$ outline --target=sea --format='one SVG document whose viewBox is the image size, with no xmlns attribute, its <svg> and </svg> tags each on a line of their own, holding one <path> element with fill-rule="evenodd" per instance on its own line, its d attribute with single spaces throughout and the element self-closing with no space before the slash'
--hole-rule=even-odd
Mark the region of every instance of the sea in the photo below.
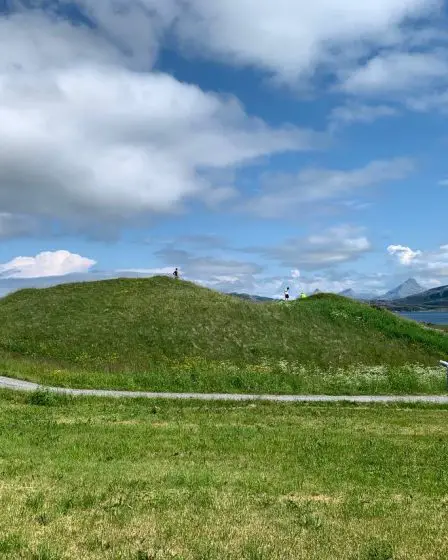
<svg viewBox="0 0 448 560">
<path fill-rule="evenodd" d="M 422 311 L 420 312 L 398 312 L 398 314 L 406 318 L 411 319 L 415 321 L 434 324 L 443 325 L 448 325 L 448 312 Z"/>
</svg>

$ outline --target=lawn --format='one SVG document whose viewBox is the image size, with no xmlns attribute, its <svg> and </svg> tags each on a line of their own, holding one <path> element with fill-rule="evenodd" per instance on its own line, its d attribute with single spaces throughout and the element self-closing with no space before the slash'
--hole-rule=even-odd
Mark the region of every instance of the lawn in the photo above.
<svg viewBox="0 0 448 560">
<path fill-rule="evenodd" d="M 218 403 L 81 400 L 38 394 L 25 395 L 4 393 L 0 395 L 0 554 L 2 558 L 39 560 L 86 559 L 171 559 L 388 560 L 440 559 L 448 557 L 448 471 L 445 464 L 448 453 L 448 408 L 381 406 L 373 407 Z"/>
</svg>

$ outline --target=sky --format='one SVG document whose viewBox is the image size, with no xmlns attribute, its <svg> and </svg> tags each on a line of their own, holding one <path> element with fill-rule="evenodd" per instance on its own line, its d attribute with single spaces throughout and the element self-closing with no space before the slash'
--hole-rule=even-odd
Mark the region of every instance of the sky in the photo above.
<svg viewBox="0 0 448 560">
<path fill-rule="evenodd" d="M 448 284 L 448 9 L 445 1 L 435 0 L 227 0 L 0 0 L 0 295 L 21 287 L 82 279 L 169 274 L 178 266 L 182 277 L 218 290 L 245 292 L 278 297 L 289 284 L 293 295 L 299 292 L 352 290 L 380 294 L 412 276 L 427 288 Z"/>
</svg>

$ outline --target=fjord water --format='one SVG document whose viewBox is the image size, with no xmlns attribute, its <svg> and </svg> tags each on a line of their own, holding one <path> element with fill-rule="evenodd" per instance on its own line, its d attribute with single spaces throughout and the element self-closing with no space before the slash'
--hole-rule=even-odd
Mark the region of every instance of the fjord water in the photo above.
<svg viewBox="0 0 448 560">
<path fill-rule="evenodd" d="M 415 321 L 434 324 L 441 325 L 448 325 L 448 312 L 420 311 L 422 312 L 399 312 L 399 316 L 400 315 L 406 318 L 411 319 Z"/>
</svg>

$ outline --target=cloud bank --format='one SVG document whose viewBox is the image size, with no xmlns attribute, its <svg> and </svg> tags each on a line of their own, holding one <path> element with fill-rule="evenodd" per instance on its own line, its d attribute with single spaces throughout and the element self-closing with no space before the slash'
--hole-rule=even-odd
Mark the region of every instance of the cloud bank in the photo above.
<svg viewBox="0 0 448 560">
<path fill-rule="evenodd" d="M 118 223 L 140 216 L 169 214 L 181 211 L 186 201 L 197 200 L 207 203 L 228 198 L 233 192 L 214 183 L 212 171 L 254 164 L 258 159 L 280 152 L 307 150 L 321 144 L 320 135 L 294 126 L 272 127 L 256 117 L 249 117 L 236 99 L 203 91 L 197 86 L 180 82 L 169 75 L 153 71 L 141 71 L 141 65 L 122 51 L 127 45 L 133 54 L 150 52 L 151 48 L 142 38 L 153 31 L 142 22 L 134 28 L 143 4 L 131 2 L 128 10 L 118 16 L 111 1 L 83 3 L 98 27 L 94 29 L 59 19 L 41 10 L 25 10 L 0 19 L 0 35 L 7 46 L 0 54 L 0 207 L 11 216 L 36 216 L 44 221 L 50 219 L 65 223 L 85 224 L 85 228 L 101 219 Z"/>
</svg>

